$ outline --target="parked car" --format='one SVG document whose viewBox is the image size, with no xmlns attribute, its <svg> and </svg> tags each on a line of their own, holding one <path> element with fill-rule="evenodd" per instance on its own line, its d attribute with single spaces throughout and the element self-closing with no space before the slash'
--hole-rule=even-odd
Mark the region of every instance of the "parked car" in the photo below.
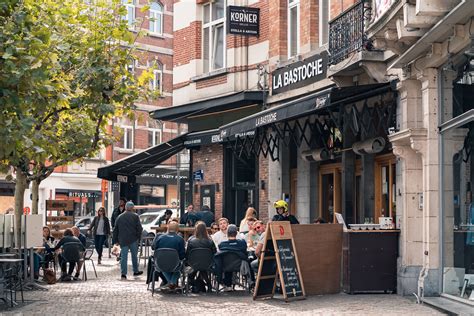
<svg viewBox="0 0 474 316">
<path fill-rule="evenodd" d="M 155 232 L 151 227 L 157 226 L 159 225 L 158 221 L 161 216 L 164 215 L 165 211 L 168 208 L 163 208 L 163 209 L 156 211 L 151 211 L 144 213 L 143 212 L 140 216 L 140 221 L 142 225 L 143 229 L 142 237 L 153 237 L 155 236 Z M 177 217 L 178 213 L 178 211 L 175 207 L 174 209 L 170 208 L 173 212 L 172 217 Z"/>
</svg>

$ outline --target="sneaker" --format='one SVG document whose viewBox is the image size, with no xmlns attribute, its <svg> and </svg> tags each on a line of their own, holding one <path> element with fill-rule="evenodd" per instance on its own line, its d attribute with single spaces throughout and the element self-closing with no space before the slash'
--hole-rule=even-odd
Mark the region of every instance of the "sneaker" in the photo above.
<svg viewBox="0 0 474 316">
<path fill-rule="evenodd" d="M 74 277 L 73 275 L 73 280 L 76 281 L 80 280 L 79 279 L 79 277 L 75 275 Z"/>
<path fill-rule="evenodd" d="M 121 280 L 126 280 L 127 278 L 127 276 L 122 274 L 121 276 Z"/>
<path fill-rule="evenodd" d="M 233 290 L 234 289 L 230 286 L 225 286 L 223 289 L 224 292 L 232 292 Z"/>
<path fill-rule="evenodd" d="M 134 272 L 133 274 L 134 276 L 138 276 L 143 274 L 143 271 L 137 271 L 139 272 Z"/>
</svg>

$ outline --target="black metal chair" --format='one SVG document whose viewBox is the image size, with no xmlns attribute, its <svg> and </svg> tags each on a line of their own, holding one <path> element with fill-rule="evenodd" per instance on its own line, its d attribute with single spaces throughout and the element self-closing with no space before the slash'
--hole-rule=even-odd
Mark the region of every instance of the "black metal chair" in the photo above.
<svg viewBox="0 0 474 316">
<path fill-rule="evenodd" d="M 235 288 L 235 285 L 239 285 L 249 292 L 250 288 L 249 283 L 246 276 L 241 275 L 240 270 L 241 272 L 241 267 L 243 259 L 236 253 L 232 252 L 227 252 L 222 254 L 222 273 L 232 273 L 232 288 Z M 216 292 L 218 293 L 222 290 L 217 283 Z"/>
<path fill-rule="evenodd" d="M 21 265 L 16 265 L 11 268 L 5 270 L 2 280 L 3 285 L 4 289 L 9 291 L 10 297 L 10 303 L 12 308 L 17 300 L 17 290 L 19 289 L 21 293 L 21 299 L 24 303 L 23 289 L 22 276 L 22 269 Z M 4 294 L 8 295 L 6 292 L 6 290 Z"/>
<path fill-rule="evenodd" d="M 181 272 L 182 268 L 182 263 L 179 257 L 178 253 L 176 249 L 168 248 L 162 248 L 154 250 L 154 267 L 152 277 L 152 296 L 154 295 L 156 274 L 165 272 L 170 273 L 177 272 Z"/>
<path fill-rule="evenodd" d="M 190 274 L 195 272 L 204 278 L 206 283 L 212 287 L 212 284 L 209 278 L 209 274 L 212 270 L 214 265 L 214 255 L 210 248 L 195 248 L 190 251 L 186 262 L 190 269 L 185 268 L 184 271 L 183 278 L 185 281 L 185 292 L 189 294 Z"/>
<path fill-rule="evenodd" d="M 93 264 L 92 265 L 95 275 L 96 278 L 98 278 L 96 270 L 94 261 L 92 258 L 93 252 L 94 254 L 94 250 L 93 248 L 89 248 L 84 251 L 83 256 L 81 260 L 83 263 L 83 280 L 86 281 L 87 281 L 87 275 L 86 266 L 86 262 L 89 261 Z"/>
</svg>

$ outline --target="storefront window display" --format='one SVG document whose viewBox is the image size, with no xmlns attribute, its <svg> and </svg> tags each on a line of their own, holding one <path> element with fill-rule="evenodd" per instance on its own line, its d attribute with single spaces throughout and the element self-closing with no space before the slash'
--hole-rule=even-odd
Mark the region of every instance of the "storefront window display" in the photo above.
<svg viewBox="0 0 474 316">
<path fill-rule="evenodd" d="M 101 206 L 102 200 L 102 194 L 100 191 L 84 190 L 74 190 L 60 189 L 56 189 L 56 200 L 74 200 L 74 216 L 83 216 L 94 215 L 96 210 Z"/>
<path fill-rule="evenodd" d="M 443 189 L 442 200 L 442 233 L 443 245 L 442 254 L 443 277 L 442 281 L 444 294 L 467 300 L 474 301 L 474 206 L 472 193 L 474 180 L 474 160 L 472 156 L 472 150 L 474 146 L 474 99 L 474 58 L 465 54 L 451 58 L 442 69 L 441 74 L 440 87 L 444 117 L 440 127 L 441 141 L 441 157 L 440 166 Z"/>
</svg>

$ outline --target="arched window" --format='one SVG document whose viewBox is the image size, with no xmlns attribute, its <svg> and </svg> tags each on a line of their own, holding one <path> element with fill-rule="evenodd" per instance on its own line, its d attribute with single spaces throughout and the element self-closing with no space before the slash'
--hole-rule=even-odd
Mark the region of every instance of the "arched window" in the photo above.
<svg viewBox="0 0 474 316">
<path fill-rule="evenodd" d="M 162 91 L 162 85 L 163 69 L 163 65 L 158 61 L 156 61 L 152 64 L 154 65 L 153 76 L 153 77 L 150 81 L 150 89 L 159 92 L 161 95 Z"/>
<path fill-rule="evenodd" d="M 162 35 L 163 31 L 163 6 L 157 2 L 152 2 L 150 6 L 149 21 L 149 30 L 151 33 L 156 34 Z"/>
</svg>

